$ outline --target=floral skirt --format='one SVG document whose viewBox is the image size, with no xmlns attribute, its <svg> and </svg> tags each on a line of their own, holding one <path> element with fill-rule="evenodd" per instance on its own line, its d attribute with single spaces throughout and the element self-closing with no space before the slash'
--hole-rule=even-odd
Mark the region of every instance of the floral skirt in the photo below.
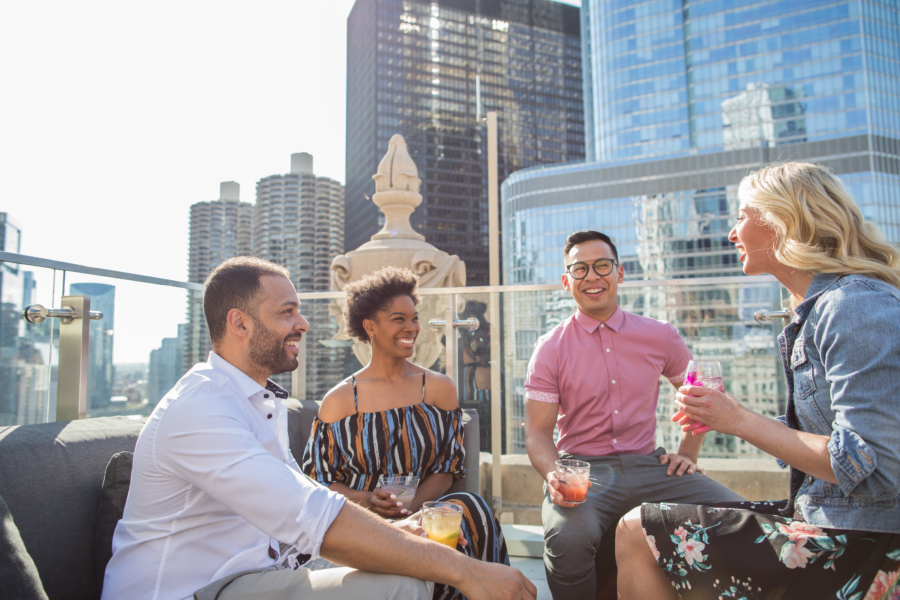
<svg viewBox="0 0 900 600">
<path fill-rule="evenodd" d="M 663 503 L 642 505 L 641 517 L 645 535 L 655 557 L 674 587 L 684 600 L 715 598 L 756 600 L 767 599 L 836 598 L 840 600 L 900 600 L 900 535 L 815 527 L 799 520 L 782 517 L 777 510 L 787 501 L 721 503 L 714 506 Z"/>
</svg>

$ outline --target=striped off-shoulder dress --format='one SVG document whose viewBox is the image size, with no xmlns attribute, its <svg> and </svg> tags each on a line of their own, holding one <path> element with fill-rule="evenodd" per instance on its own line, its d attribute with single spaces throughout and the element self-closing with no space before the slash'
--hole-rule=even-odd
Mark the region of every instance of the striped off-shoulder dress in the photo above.
<svg viewBox="0 0 900 600">
<path fill-rule="evenodd" d="M 422 481 L 432 474 L 449 473 L 457 479 L 465 475 L 465 449 L 463 444 L 462 413 L 460 409 L 447 411 L 425 403 L 425 375 L 423 371 L 423 395 L 420 404 L 369 413 L 358 413 L 358 398 L 355 377 L 351 377 L 357 413 L 333 423 L 325 423 L 316 419 L 302 462 L 302 471 L 325 486 L 338 482 L 357 490 L 374 491 L 380 475 L 418 475 Z M 461 505 L 464 511 L 462 530 L 468 545 L 456 547 L 460 551 L 479 560 L 509 564 L 509 558 L 501 529 L 487 502 L 477 494 L 455 492 L 436 499 Z M 462 598 L 458 591 L 448 586 L 436 585 L 434 597 L 442 599 Z"/>
</svg>

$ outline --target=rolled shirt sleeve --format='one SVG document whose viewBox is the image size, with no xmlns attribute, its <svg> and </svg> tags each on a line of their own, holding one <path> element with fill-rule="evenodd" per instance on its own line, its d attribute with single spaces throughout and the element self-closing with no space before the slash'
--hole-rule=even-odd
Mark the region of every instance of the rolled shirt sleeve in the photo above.
<svg viewBox="0 0 900 600">
<path fill-rule="evenodd" d="M 546 338 L 541 338 L 536 342 L 534 351 L 528 365 L 524 386 L 526 391 L 526 399 L 548 403 L 560 403 L 560 397 L 558 363 L 556 352 L 546 344 Z"/>
<path fill-rule="evenodd" d="M 215 403 L 215 397 L 222 394 L 220 386 L 208 384 L 208 389 L 199 391 L 206 401 L 175 403 L 161 422 L 153 457 L 159 468 L 187 481 L 267 535 L 281 542 L 292 544 L 300 553 L 318 556 L 324 535 L 343 505 L 345 498 L 316 483 L 275 456 L 256 438 L 246 422 L 246 417 L 225 398 Z"/>
<path fill-rule="evenodd" d="M 900 447 L 897 443 L 897 432 L 900 426 L 900 357 L 897 344 L 900 339 L 900 301 L 864 281 L 848 284 L 856 287 L 853 294 L 833 293 L 826 296 L 818 308 L 815 326 L 815 340 L 830 387 L 831 407 L 835 416 L 828 445 L 833 471 L 843 493 L 857 498 L 873 500 L 896 496 L 900 488 Z"/>
</svg>

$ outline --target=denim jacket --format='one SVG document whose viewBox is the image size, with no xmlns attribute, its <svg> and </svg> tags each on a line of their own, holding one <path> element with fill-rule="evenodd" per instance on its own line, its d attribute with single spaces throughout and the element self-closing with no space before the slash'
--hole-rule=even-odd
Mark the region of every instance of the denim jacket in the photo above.
<svg viewBox="0 0 900 600">
<path fill-rule="evenodd" d="M 788 385 L 787 414 L 783 419 L 789 427 L 829 437 L 828 450 L 838 484 L 829 483 L 792 468 L 790 478 L 790 500 L 786 510 L 796 509 L 811 525 L 878 532 L 900 533 L 900 291 L 888 283 L 860 275 L 843 276 L 820 273 L 815 276 L 802 303 L 796 308 L 794 318 L 778 337 Z"/>
</svg>

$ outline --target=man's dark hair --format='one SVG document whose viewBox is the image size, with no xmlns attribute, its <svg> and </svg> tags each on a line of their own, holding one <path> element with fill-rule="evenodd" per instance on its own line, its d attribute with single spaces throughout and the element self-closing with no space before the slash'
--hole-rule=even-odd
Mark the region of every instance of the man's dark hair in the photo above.
<svg viewBox="0 0 900 600">
<path fill-rule="evenodd" d="M 368 334 L 363 326 L 364 319 L 373 319 L 377 312 L 385 309 L 390 302 L 400 296 L 409 296 L 417 306 L 420 300 L 417 291 L 418 277 L 410 270 L 393 267 L 386 267 L 346 286 L 346 299 L 342 310 L 342 314 L 347 332 L 354 338 L 362 342 L 369 342 Z"/>
<path fill-rule="evenodd" d="M 279 265 L 253 256 L 239 256 L 227 260 L 218 266 L 206 279 L 203 306 L 209 332 L 213 344 L 220 342 L 224 338 L 227 327 L 227 314 L 233 307 L 255 316 L 257 307 L 260 301 L 261 277 L 267 275 L 280 276 L 290 279 L 290 271 Z"/>
<path fill-rule="evenodd" d="M 573 232 L 568 236 L 564 250 L 564 255 L 567 259 L 571 249 L 575 246 L 590 241 L 601 241 L 609 245 L 614 255 L 616 262 L 618 262 L 618 256 L 617 249 L 610 237 L 605 234 L 591 230 Z"/>
</svg>

